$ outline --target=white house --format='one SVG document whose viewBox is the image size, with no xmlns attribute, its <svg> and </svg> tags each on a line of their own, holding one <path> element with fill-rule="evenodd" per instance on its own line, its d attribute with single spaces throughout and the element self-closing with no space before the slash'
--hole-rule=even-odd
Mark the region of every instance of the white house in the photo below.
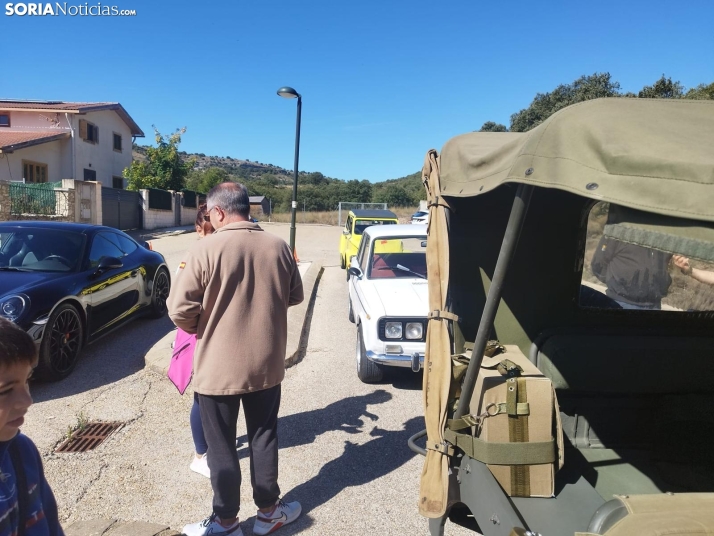
<svg viewBox="0 0 714 536">
<path fill-rule="evenodd" d="M 99 102 L 77 102 L 14 100 L 0 100 L 0 180 L 11 181 L 24 181 L 28 183 L 54 182 L 66 179 L 97 181 L 104 187 L 124 188 L 123 170 L 132 164 L 132 142 L 135 137 L 144 137 L 144 133 L 119 103 Z"/>
</svg>

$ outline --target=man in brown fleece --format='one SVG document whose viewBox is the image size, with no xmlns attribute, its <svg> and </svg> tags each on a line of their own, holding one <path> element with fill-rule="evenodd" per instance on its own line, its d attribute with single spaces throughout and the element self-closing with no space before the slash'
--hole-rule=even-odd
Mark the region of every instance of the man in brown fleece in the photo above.
<svg viewBox="0 0 714 536">
<path fill-rule="evenodd" d="M 207 197 L 207 217 L 217 231 L 194 245 L 180 269 L 168 300 L 169 314 L 175 325 L 189 333 L 196 333 L 198 339 L 194 357 L 193 386 L 198 395 L 200 412 L 210 455 L 208 459 L 213 491 L 213 512 L 206 520 L 184 526 L 183 532 L 188 536 L 242 536 L 238 518 L 241 475 L 235 446 L 236 424 L 241 402 L 244 407 L 251 461 L 251 481 L 254 501 L 259 510 L 253 530 L 254 534 L 267 534 L 295 520 L 302 512 L 299 502 L 286 503 L 281 500 L 278 482 L 278 457 L 277 424 L 287 336 L 287 308 L 303 301 L 303 288 L 297 265 L 287 243 L 249 221 L 249 198 L 245 186 L 235 183 L 222 183 L 211 189 Z"/>
</svg>

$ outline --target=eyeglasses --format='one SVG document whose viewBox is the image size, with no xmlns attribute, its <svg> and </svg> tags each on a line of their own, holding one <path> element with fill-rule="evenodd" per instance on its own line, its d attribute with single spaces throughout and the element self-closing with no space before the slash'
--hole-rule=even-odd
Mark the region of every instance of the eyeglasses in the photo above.
<svg viewBox="0 0 714 536">
<path fill-rule="evenodd" d="M 207 210 L 206 214 L 204 214 L 203 218 L 205 222 L 210 222 L 210 213 L 213 209 L 218 208 L 220 211 L 220 207 L 216 206 L 214 206 Z"/>
</svg>

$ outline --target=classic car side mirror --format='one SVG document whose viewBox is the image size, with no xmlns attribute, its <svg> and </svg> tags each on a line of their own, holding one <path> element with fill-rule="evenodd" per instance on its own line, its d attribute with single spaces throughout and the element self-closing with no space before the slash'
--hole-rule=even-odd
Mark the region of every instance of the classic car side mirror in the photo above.
<svg viewBox="0 0 714 536">
<path fill-rule="evenodd" d="M 348 230 L 346 229 L 345 228 L 342 232 L 342 234 L 346 236 L 350 234 Z"/>
<path fill-rule="evenodd" d="M 96 273 L 100 273 L 109 270 L 113 269 L 117 269 L 123 267 L 123 263 L 117 258 L 113 257 L 103 257 L 99 262 Z"/>
<path fill-rule="evenodd" d="M 425 248 L 426 246 L 427 248 L 427 241 L 423 240 L 425 241 L 421 241 L 421 247 Z"/>
<path fill-rule="evenodd" d="M 360 269 L 356 267 L 352 266 L 348 268 L 348 273 L 352 276 L 359 278 L 363 275 Z"/>
</svg>

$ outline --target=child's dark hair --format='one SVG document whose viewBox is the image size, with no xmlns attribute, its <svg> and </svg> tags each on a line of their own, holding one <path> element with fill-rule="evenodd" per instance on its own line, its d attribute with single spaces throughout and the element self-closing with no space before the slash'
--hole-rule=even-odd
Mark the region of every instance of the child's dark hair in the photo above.
<svg viewBox="0 0 714 536">
<path fill-rule="evenodd" d="M 29 363 L 34 364 L 37 359 L 37 350 L 32 337 L 19 327 L 13 323 L 3 318 L 0 318 L 0 367 L 3 367 L 20 363 Z"/>
</svg>

